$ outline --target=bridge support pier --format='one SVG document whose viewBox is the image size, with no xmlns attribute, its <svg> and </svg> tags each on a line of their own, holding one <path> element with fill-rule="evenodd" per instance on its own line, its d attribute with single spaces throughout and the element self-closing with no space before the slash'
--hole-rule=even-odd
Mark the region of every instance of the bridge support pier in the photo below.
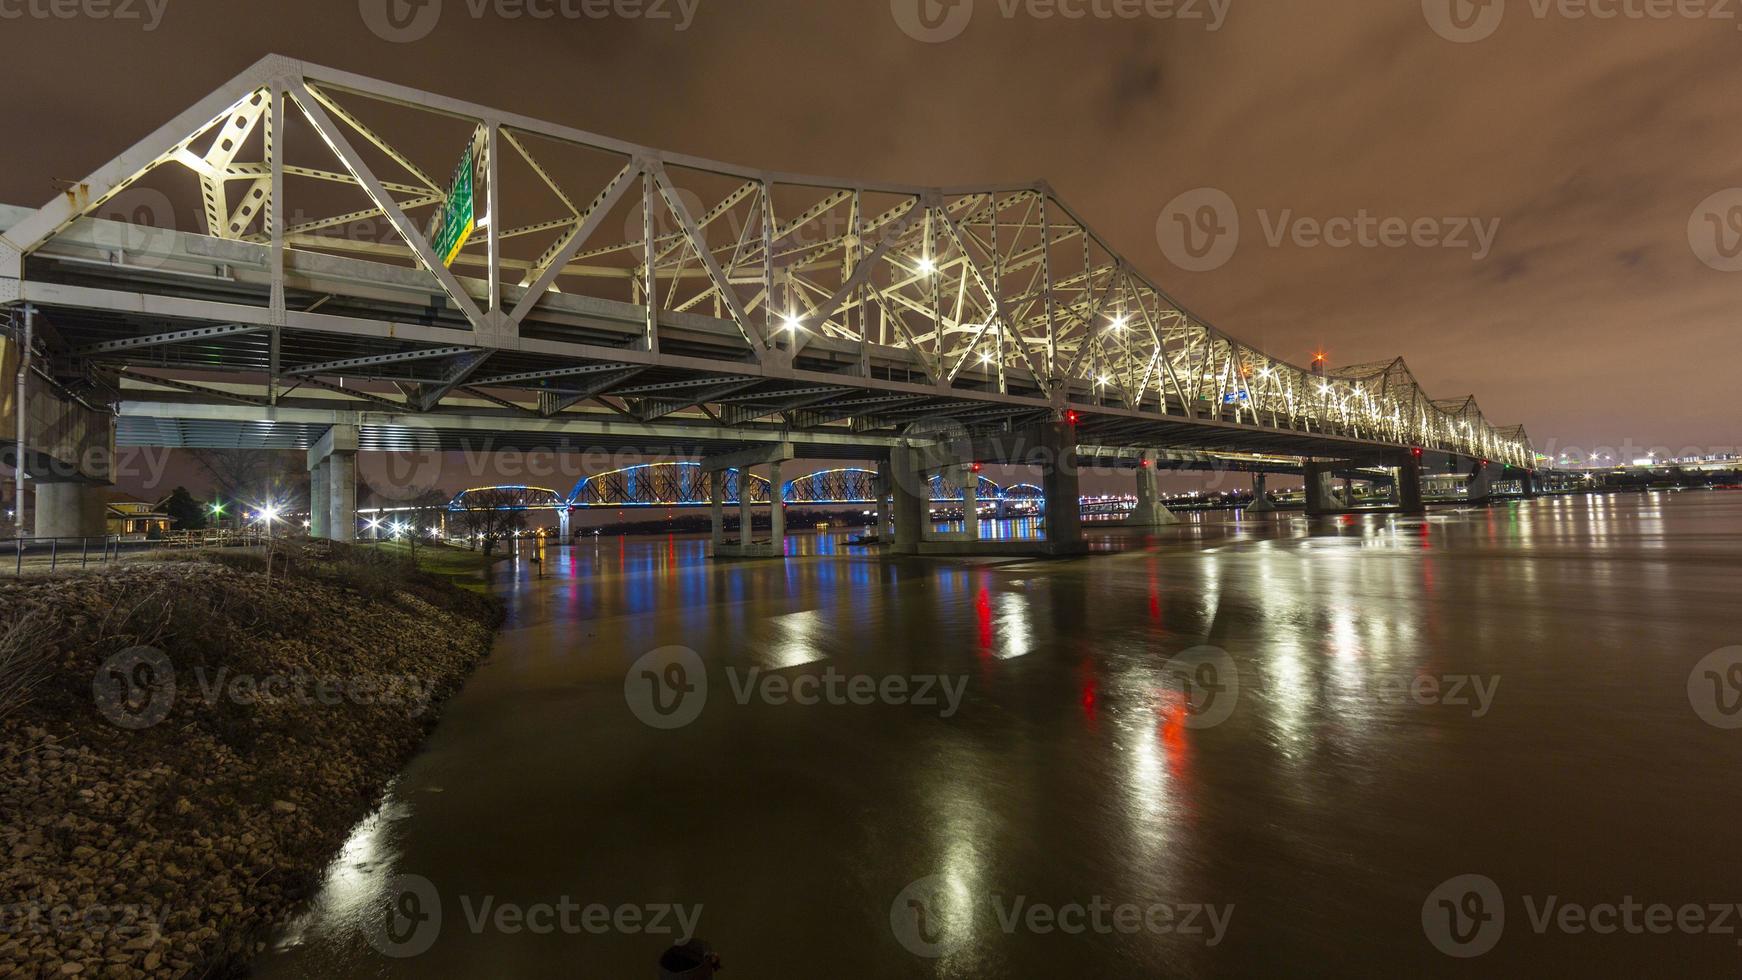
<svg viewBox="0 0 1742 980">
<path fill-rule="evenodd" d="M 1074 427 L 1062 421 L 1040 424 L 1014 433 L 955 445 L 933 444 L 906 445 L 893 450 L 891 460 L 895 555 L 998 555 L 1055 557 L 1081 554 L 1087 551 L 1081 532 L 1079 473 L 1076 466 L 1076 436 Z M 974 511 L 974 539 L 960 534 L 952 540 L 929 540 L 931 488 L 927 473 L 964 467 L 963 459 L 1040 467 L 1045 510 L 1045 537 L 1043 541 L 989 541 L 978 538 L 977 475 L 969 469 L 963 480 L 965 509 Z"/>
<path fill-rule="evenodd" d="M 1245 512 L 1254 514 L 1263 513 L 1270 513 L 1276 510 L 1275 504 L 1269 499 L 1267 485 L 1267 473 L 1255 473 L 1253 480 L 1253 502 L 1245 508 Z"/>
<path fill-rule="evenodd" d="M 1342 502 L 1345 509 L 1354 509 L 1355 505 L 1354 480 L 1351 476 L 1344 476 L 1343 481 L 1343 485 Z"/>
<path fill-rule="evenodd" d="M 357 526 L 356 503 L 356 459 L 359 443 L 359 429 L 353 425 L 334 425 L 308 450 L 308 468 L 311 479 L 311 499 L 310 536 L 349 543 L 355 541 Z"/>
<path fill-rule="evenodd" d="M 1149 527 L 1175 525 L 1181 522 L 1161 501 L 1158 472 L 1153 454 L 1143 454 L 1136 474 L 1137 502 L 1135 510 L 1125 523 L 1129 526 Z"/>
<path fill-rule="evenodd" d="M 964 529 L 966 541 L 974 542 L 981 540 L 980 504 L 978 496 L 979 476 L 977 465 L 964 468 L 962 483 L 964 498 Z"/>
<path fill-rule="evenodd" d="M 739 471 L 739 547 L 747 551 L 753 543 L 753 513 L 750 495 L 750 472 L 748 467 L 741 467 Z"/>
<path fill-rule="evenodd" d="M 1474 467 L 1468 483 L 1467 502 L 1474 504 L 1486 504 L 1492 501 L 1493 493 L 1493 467 L 1483 462 L 1477 462 Z"/>
<path fill-rule="evenodd" d="M 1332 489 L 1332 464 L 1312 461 L 1307 461 L 1304 466 L 1306 512 L 1308 516 L 1321 516 L 1334 513 L 1336 509 Z"/>
<path fill-rule="evenodd" d="M 1533 472 L 1525 472 L 1520 479 L 1523 499 L 1535 499 L 1540 496 L 1541 490 L 1539 486 L 1537 474 Z"/>
<path fill-rule="evenodd" d="M 329 537 L 330 504 L 329 503 L 330 475 L 327 461 L 324 459 L 309 466 L 310 488 L 310 516 L 309 537 L 319 539 L 325 539 Z"/>
<path fill-rule="evenodd" d="M 891 509 L 890 498 L 893 491 L 892 464 L 886 460 L 878 464 L 878 473 L 876 511 L 876 526 L 875 533 L 880 544 L 892 544 Z"/>
<path fill-rule="evenodd" d="M 356 452 L 335 452 L 328 461 L 329 534 L 332 540 L 349 543 L 356 540 L 356 483 L 355 476 Z"/>
<path fill-rule="evenodd" d="M 890 490 L 893 507 L 893 554 L 919 555 L 924 528 L 929 522 L 929 484 L 920 468 L 918 451 L 902 446 L 893 451 L 890 466 L 891 473 Z"/>
<path fill-rule="evenodd" d="M 1396 475 L 1393 486 L 1394 500 L 1404 514 L 1421 515 L 1427 513 L 1422 491 L 1423 481 L 1423 469 L 1421 459 L 1412 454 L 1402 459 L 1396 469 Z"/>
<path fill-rule="evenodd" d="M 1037 427 L 1042 451 L 1042 486 L 1044 495 L 1046 544 L 1049 556 L 1065 556 L 1087 553 L 1087 546 L 1082 537 L 1080 475 L 1075 462 L 1077 442 L 1075 426 L 1067 422 L 1055 422 Z"/>
<path fill-rule="evenodd" d="M 728 476 L 727 470 L 718 470 L 708 475 L 710 491 L 711 542 L 711 553 L 718 554 L 726 541 L 724 518 L 725 511 L 724 506 Z"/>
<path fill-rule="evenodd" d="M 769 480 L 770 478 L 771 535 L 770 544 L 776 556 L 784 556 L 785 527 L 784 506 L 784 485 L 782 477 L 782 463 L 778 459 L 770 463 Z"/>
<path fill-rule="evenodd" d="M 781 464 L 796 457 L 791 444 L 777 444 L 706 459 L 702 463 L 703 472 L 711 477 L 710 508 L 713 515 L 713 558 L 720 560 L 784 558 L 784 505 Z M 769 465 L 771 490 L 771 538 L 766 541 L 756 541 L 753 532 L 753 513 L 750 497 L 752 467 L 761 464 Z M 727 470 L 738 470 L 740 527 L 738 543 L 727 542 L 723 527 L 724 489 Z"/>
<path fill-rule="evenodd" d="M 82 482 L 51 482 L 35 481 L 35 536 L 43 538 L 72 537 L 97 537 L 106 534 L 107 487 Z"/>
<path fill-rule="evenodd" d="M 560 542 L 565 545 L 571 542 L 571 510 L 565 507 L 558 511 Z"/>
</svg>

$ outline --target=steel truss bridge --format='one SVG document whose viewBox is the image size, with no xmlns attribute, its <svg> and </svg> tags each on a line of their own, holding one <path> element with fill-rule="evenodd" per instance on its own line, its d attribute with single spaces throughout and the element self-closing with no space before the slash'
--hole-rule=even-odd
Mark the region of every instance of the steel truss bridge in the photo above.
<svg viewBox="0 0 1742 980">
<path fill-rule="evenodd" d="M 334 425 L 357 426 L 360 450 L 630 448 L 681 459 L 778 441 L 804 458 L 874 459 L 929 433 L 994 434 L 1037 422 L 1071 420 L 1083 445 L 1362 461 L 1416 448 L 1518 468 L 1536 465 L 1525 429 L 1489 422 L 1474 397 L 1430 398 L 1402 359 L 1324 370 L 1278 360 L 1204 322 L 1121 257 L 1044 183 L 947 188 L 813 177 L 735 166 L 644 146 L 274 55 L 254 65 L 37 210 L 0 212 L 0 303 L 34 310 L 40 371 L 65 397 L 117 407 L 120 446 L 308 448 Z M 598 499 L 633 498 L 643 491 L 605 482 Z M 442 227 L 474 226 L 468 241 L 434 229 Z M 688 500 L 689 484 L 654 494 Z"/>
<path fill-rule="evenodd" d="M 711 503 L 708 477 L 696 463 L 659 463 L 631 467 L 582 479 L 566 497 L 551 489 L 520 486 L 476 488 L 455 495 L 448 510 L 457 512 L 479 507 L 527 511 L 545 510 L 707 507 Z M 876 505 L 880 498 L 877 471 L 854 468 L 819 470 L 783 483 L 782 500 L 790 506 Z M 1026 483 L 1006 488 L 980 475 L 977 488 L 978 499 L 989 503 L 1007 500 L 1035 500 L 1041 496 L 1040 488 Z M 963 503 L 964 491 L 939 474 L 930 479 L 933 504 Z M 739 504 L 743 474 L 734 469 L 726 471 L 725 503 Z M 749 479 L 751 503 L 769 503 L 770 481 L 751 473 Z"/>
</svg>

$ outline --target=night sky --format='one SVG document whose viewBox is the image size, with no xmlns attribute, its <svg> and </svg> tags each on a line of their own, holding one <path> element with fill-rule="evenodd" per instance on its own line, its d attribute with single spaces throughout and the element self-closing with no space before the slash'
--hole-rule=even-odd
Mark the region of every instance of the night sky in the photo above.
<svg viewBox="0 0 1742 980">
<path fill-rule="evenodd" d="M 1435 398 L 1475 394 L 1492 422 L 1526 424 L 1540 450 L 1625 448 L 1718 451 L 1742 444 L 1732 379 L 1742 354 L 1736 311 L 1742 271 L 1722 271 L 1742 234 L 1742 193 L 1702 203 L 1742 182 L 1742 128 L 1734 123 L 1742 72 L 1742 10 L 1712 0 L 1713 16 L 1650 19 L 1641 0 L 1596 3 L 1621 15 L 1599 20 L 1582 5 L 1513 0 L 1446 13 L 1441 0 L 1205 1 L 1148 7 L 1130 0 L 1064 0 L 1084 18 L 1045 17 L 1051 0 L 979 0 L 970 8 L 931 7 L 939 27 L 928 35 L 910 0 L 659 0 L 658 16 L 563 17 L 559 0 L 531 0 L 556 18 L 507 17 L 520 0 L 446 0 L 427 38 L 396 44 L 370 30 L 386 0 L 280 3 L 192 0 L 87 0 L 77 11 L 114 10 L 111 19 L 40 17 L 49 0 L 2 0 L 0 201 L 37 206 L 65 179 L 82 177 L 265 53 L 277 52 L 676 151 L 778 170 L 941 185 L 1044 179 L 1136 266 L 1204 319 L 1269 352 L 1304 364 L 1321 347 L 1335 366 L 1404 357 Z M 1241 227 L 1237 250 L 1208 272 L 1165 242 L 1180 198 L 1194 212 L 1205 199 L 1231 202 Z M 1313 241 L 1314 223 L 1363 215 L 1434 233 L 1394 247 L 1333 247 Z"/>
</svg>

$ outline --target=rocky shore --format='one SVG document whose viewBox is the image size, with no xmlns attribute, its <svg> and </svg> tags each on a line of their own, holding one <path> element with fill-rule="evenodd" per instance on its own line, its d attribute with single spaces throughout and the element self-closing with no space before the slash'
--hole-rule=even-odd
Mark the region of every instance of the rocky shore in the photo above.
<svg viewBox="0 0 1742 980">
<path fill-rule="evenodd" d="M 292 909 L 433 724 L 440 707 L 488 651 L 499 614 L 493 601 L 366 548 L 286 547 L 268 580 L 262 558 L 216 555 L 122 566 L 113 572 L 0 584 L 0 772 L 0 977 L 223 976 L 239 972 L 269 929 Z"/>
</svg>

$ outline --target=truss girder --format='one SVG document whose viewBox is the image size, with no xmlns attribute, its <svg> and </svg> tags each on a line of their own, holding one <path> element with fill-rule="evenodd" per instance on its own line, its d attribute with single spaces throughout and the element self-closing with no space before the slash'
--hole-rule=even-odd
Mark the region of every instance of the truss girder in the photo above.
<svg viewBox="0 0 1742 980">
<path fill-rule="evenodd" d="M 513 386 L 547 395 L 569 366 L 542 372 L 520 364 L 489 379 L 477 375 L 492 351 L 517 351 L 555 316 L 544 298 L 556 295 L 642 306 L 634 350 L 648 359 L 603 370 L 658 369 L 673 356 L 667 336 L 684 317 L 703 316 L 733 328 L 716 353 L 720 374 L 685 388 L 619 394 L 642 403 L 625 410 L 655 418 L 725 399 L 722 424 L 751 424 L 777 413 L 793 426 L 848 422 L 856 377 L 870 413 L 900 420 L 921 397 L 876 391 L 874 367 L 886 377 L 919 378 L 942 399 L 959 392 L 1044 400 L 1055 414 L 1083 407 L 1418 447 L 1534 466 L 1535 457 L 1523 426 L 1496 427 L 1472 399 L 1430 399 L 1402 359 L 1324 372 L 1273 358 L 1203 322 L 1123 259 L 1046 184 L 940 188 L 772 173 L 671 153 L 274 55 L 265 59 L 8 232 L 0 244 L 0 296 L 23 277 L 24 261 L 104 203 L 160 168 L 192 174 L 209 238 L 271 250 L 273 391 L 321 376 L 363 380 L 407 354 L 390 348 L 280 371 L 276 351 L 295 318 L 283 305 L 287 249 L 360 257 L 420 278 L 432 311 L 462 318 L 473 341 L 435 354 L 447 363 L 409 400 L 412 411 L 436 412 L 451 393 Z M 448 173 L 460 144 L 435 157 L 419 136 L 457 121 L 472 126 L 479 147 L 477 232 L 466 247 L 438 256 L 426 230 L 450 192 L 430 175 Z M 812 394 L 802 382 L 763 398 L 737 398 L 735 372 L 747 382 L 796 377 L 819 357 L 847 391 Z M 110 361 L 176 342 L 167 331 L 157 339 L 113 337 L 86 345 L 80 353 Z M 349 186 L 361 195 L 351 206 L 309 215 L 295 194 L 303 186 Z M 329 240 L 311 233 L 372 216 L 386 219 L 391 235 L 368 241 Z M 543 213 L 516 214 L 513 227 L 493 213 L 502 198 L 547 201 Z M 286 131 L 279 122 L 289 106 L 305 125 Z"/>
</svg>

